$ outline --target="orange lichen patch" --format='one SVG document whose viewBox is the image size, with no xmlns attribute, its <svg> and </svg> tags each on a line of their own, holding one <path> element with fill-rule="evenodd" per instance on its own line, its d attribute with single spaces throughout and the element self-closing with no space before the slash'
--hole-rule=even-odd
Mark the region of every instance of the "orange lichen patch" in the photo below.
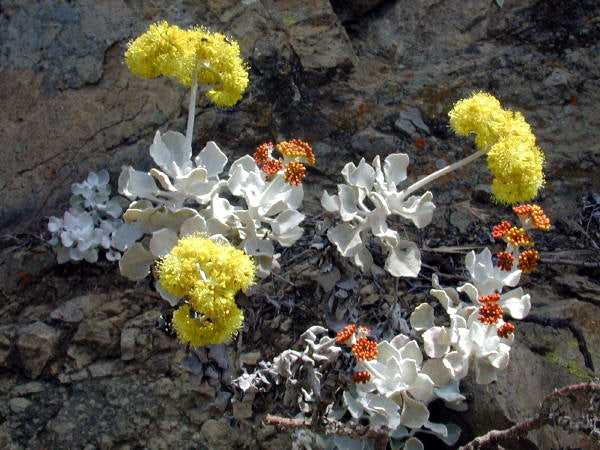
<svg viewBox="0 0 600 450">
<path fill-rule="evenodd" d="M 491 293 L 493 294 L 486 295 L 482 295 L 478 297 L 478 301 L 481 303 L 485 303 L 498 302 L 500 299 L 500 295 L 497 293 Z"/>
<path fill-rule="evenodd" d="M 498 328 L 497 333 L 498 336 L 506 339 L 511 334 L 513 334 L 516 328 L 513 324 L 509 323 L 504 323 L 503 325 Z"/>
<path fill-rule="evenodd" d="M 366 337 L 361 337 L 356 343 L 352 345 L 352 351 L 356 357 L 360 361 L 367 360 L 371 360 L 375 359 L 378 353 L 377 344 L 375 341 L 370 340 Z"/>
<path fill-rule="evenodd" d="M 511 271 L 513 266 L 514 258 L 512 254 L 508 252 L 500 252 L 496 255 L 498 259 L 497 262 L 497 266 L 501 268 L 501 270 L 507 271 Z"/>
<path fill-rule="evenodd" d="M 500 305 L 494 302 L 483 304 L 479 309 L 479 313 L 481 314 L 477 319 L 481 322 L 488 325 L 493 325 L 497 323 L 501 319 L 503 315 L 503 311 Z"/>
<path fill-rule="evenodd" d="M 502 238 L 512 227 L 512 225 L 507 221 L 503 221 L 503 222 L 499 224 L 494 226 L 494 228 L 492 232 L 492 236 L 496 239 Z"/>
<path fill-rule="evenodd" d="M 257 164 L 263 164 L 268 162 L 271 158 L 271 153 L 274 148 L 273 144 L 271 142 L 267 142 L 260 145 L 256 148 L 256 152 L 252 155 L 254 159 Z"/>
<path fill-rule="evenodd" d="M 370 381 L 371 377 L 370 373 L 367 371 L 358 371 L 353 374 L 353 379 L 352 379 L 355 384 L 362 383 L 366 383 Z"/>
<path fill-rule="evenodd" d="M 305 158 L 307 163 L 312 166 L 316 162 L 314 154 L 309 144 L 305 142 L 298 139 L 292 139 L 292 140 L 279 143 L 277 147 L 280 153 L 290 158 Z"/>
<path fill-rule="evenodd" d="M 519 255 L 519 259 L 518 268 L 525 273 L 531 273 L 538 265 L 540 260 L 539 253 L 534 249 L 529 249 L 524 251 Z"/>
<path fill-rule="evenodd" d="M 301 162 L 293 161 L 286 164 L 284 172 L 284 179 L 286 183 L 297 186 L 301 184 L 303 179 L 306 177 L 306 168 Z"/>
<path fill-rule="evenodd" d="M 523 228 L 511 227 L 506 233 L 504 237 L 505 240 L 515 246 L 533 246 L 534 244 L 529 235 Z"/>
<path fill-rule="evenodd" d="M 337 344 L 341 344 L 345 343 L 348 339 L 350 339 L 352 335 L 356 332 L 358 328 L 356 324 L 350 324 L 352 325 L 347 325 L 344 329 L 336 334 L 336 342 Z"/>
<path fill-rule="evenodd" d="M 269 175 L 273 175 L 277 173 L 283 166 L 283 162 L 278 160 L 273 159 L 269 159 L 262 165 L 261 170 L 265 173 Z"/>
<path fill-rule="evenodd" d="M 417 148 L 423 148 L 425 145 L 425 139 L 421 138 L 419 138 L 415 140 L 414 143 Z"/>
</svg>

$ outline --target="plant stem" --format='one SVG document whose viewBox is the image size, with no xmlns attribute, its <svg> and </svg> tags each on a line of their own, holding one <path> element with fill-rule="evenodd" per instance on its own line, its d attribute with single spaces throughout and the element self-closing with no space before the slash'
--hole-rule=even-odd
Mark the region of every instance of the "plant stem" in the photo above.
<svg viewBox="0 0 600 450">
<path fill-rule="evenodd" d="M 197 93 L 198 84 L 197 77 L 197 67 L 194 72 L 190 94 L 190 98 L 188 112 L 188 116 L 186 133 L 185 138 L 187 147 L 188 146 L 191 148 L 193 134 L 195 114 L 195 108 Z"/>
<path fill-rule="evenodd" d="M 467 157 L 434 172 L 426 176 L 408 187 L 403 193 L 404 198 L 426 185 L 440 177 L 465 165 L 482 156 L 488 152 L 491 147 L 488 146 L 475 152 Z"/>
</svg>

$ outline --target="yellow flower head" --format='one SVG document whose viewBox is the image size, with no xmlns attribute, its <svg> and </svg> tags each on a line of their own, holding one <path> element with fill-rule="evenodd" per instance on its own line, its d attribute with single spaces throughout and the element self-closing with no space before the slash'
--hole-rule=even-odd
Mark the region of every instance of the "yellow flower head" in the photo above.
<svg viewBox="0 0 600 450">
<path fill-rule="evenodd" d="M 220 33 L 212 32 L 202 27 L 196 27 L 189 30 L 183 30 L 164 21 L 150 26 L 148 30 L 136 39 L 128 43 L 128 49 L 125 54 L 125 61 L 130 71 L 143 78 L 148 78 L 164 75 L 175 78 L 178 82 L 190 89 L 195 75 L 200 84 L 210 85 L 210 89 L 205 94 L 218 106 L 232 106 L 240 99 L 248 84 L 248 70 L 240 55 L 240 49 L 238 43 Z"/>
<path fill-rule="evenodd" d="M 544 184 L 543 166 L 544 156 L 541 150 L 536 144 L 536 140 L 529 125 L 521 113 L 502 109 L 498 100 L 490 94 L 479 92 L 469 98 L 458 101 L 449 113 L 451 128 L 458 134 L 464 136 L 474 133 L 476 146 L 480 149 L 491 147 L 487 154 L 487 164 L 494 177 L 492 184 L 492 192 L 496 200 L 502 203 L 512 204 L 533 199 Z"/>
<path fill-rule="evenodd" d="M 157 266 L 161 285 L 167 292 L 180 297 L 186 297 L 189 304 L 183 305 L 174 314 L 173 324 L 181 342 L 188 343 L 196 347 L 210 343 L 221 343 L 237 332 L 243 320 L 243 314 L 235 304 L 235 295 L 240 290 L 245 291 L 254 283 L 255 265 L 251 258 L 243 252 L 226 243 L 212 241 L 202 234 L 196 234 L 181 238 L 168 255 L 160 261 Z"/>
</svg>

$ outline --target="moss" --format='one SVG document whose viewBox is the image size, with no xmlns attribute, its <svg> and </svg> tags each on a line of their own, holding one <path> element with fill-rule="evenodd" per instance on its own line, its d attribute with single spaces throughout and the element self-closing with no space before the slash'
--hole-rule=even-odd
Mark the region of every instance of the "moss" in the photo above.
<svg viewBox="0 0 600 450">
<path fill-rule="evenodd" d="M 568 372 L 577 377 L 589 381 L 593 381 L 594 378 L 584 369 L 580 368 L 575 361 L 571 360 L 567 360 L 563 358 L 555 352 L 549 352 L 542 356 L 543 360 L 551 364 L 559 365 L 568 371 Z"/>
</svg>

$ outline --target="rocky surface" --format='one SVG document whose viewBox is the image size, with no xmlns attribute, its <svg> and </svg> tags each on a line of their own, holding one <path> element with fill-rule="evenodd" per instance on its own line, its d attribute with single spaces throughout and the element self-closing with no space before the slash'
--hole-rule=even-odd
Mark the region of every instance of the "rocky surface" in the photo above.
<svg viewBox="0 0 600 450">
<path fill-rule="evenodd" d="M 155 325 L 166 304 L 153 292 L 149 281 L 135 284 L 122 279 L 114 265 L 58 264 L 40 237 L 49 214 L 61 214 L 70 194 L 69 185 L 84 178 L 90 170 L 108 169 L 115 180 L 123 163 L 142 169 L 150 166 L 147 149 L 156 129 L 185 129 L 187 93 L 167 79 L 141 80 L 129 74 L 121 61 L 126 42 L 157 20 L 165 19 L 182 26 L 200 23 L 236 37 L 251 68 L 251 85 L 241 102 L 233 108 L 216 109 L 201 101 L 196 116 L 195 149 L 214 139 L 231 159 L 252 152 L 257 144 L 296 137 L 312 142 L 319 165 L 308 170 L 305 210 L 316 216 L 322 189 L 333 190 L 345 162 L 401 151 L 411 156 L 411 180 L 472 152 L 472 144 L 448 131 L 446 114 L 453 102 L 478 89 L 493 92 L 506 107 L 523 111 L 547 157 L 547 184 L 538 200 L 556 225 L 537 244 L 544 260 L 598 261 L 600 221 L 581 200 L 600 189 L 597 170 L 600 159 L 600 8 L 595 0 L 542 0 L 506 1 L 501 9 L 492 1 L 325 1 L 218 0 L 212 2 L 88 0 L 74 2 L 5 0 L 0 6 L 0 137 L 0 252 L 0 399 L 0 445 L 4 448 L 290 448 L 290 436 L 259 424 L 265 412 L 284 413 L 276 397 L 241 398 L 231 387 L 230 378 L 291 346 L 310 324 L 333 326 L 350 315 L 382 330 L 427 297 L 430 268 L 417 280 L 400 280 L 397 292 L 390 277 L 361 275 L 327 245 L 321 251 L 314 249 L 257 290 L 245 303 L 246 326 L 235 343 L 189 353 Z M 543 395 L 555 388 L 591 377 L 570 331 L 525 322 L 520 325 L 509 371 L 495 384 L 485 387 L 471 386 L 471 412 L 463 417 L 466 438 L 531 416 Z M 490 245 L 489 229 L 509 211 L 491 202 L 486 187 L 491 177 L 481 163 L 443 179 L 432 189 L 437 208 L 434 222 L 422 231 L 403 227 L 423 248 L 447 245 Z M 600 290 L 597 267 L 549 264 L 525 280 L 524 288 L 532 293 L 534 313 L 544 317 L 568 318 L 582 330 L 596 368 L 600 367 Z M 514 448 L 571 446 L 595 447 L 556 428 L 531 434 Z M 430 252 L 425 263 L 443 273 L 455 273 L 462 264 L 462 257 Z M 303 251 L 311 242 L 308 237 L 286 252 L 282 261 Z M 327 228 L 326 219 L 308 223 L 309 238 Z"/>
</svg>

